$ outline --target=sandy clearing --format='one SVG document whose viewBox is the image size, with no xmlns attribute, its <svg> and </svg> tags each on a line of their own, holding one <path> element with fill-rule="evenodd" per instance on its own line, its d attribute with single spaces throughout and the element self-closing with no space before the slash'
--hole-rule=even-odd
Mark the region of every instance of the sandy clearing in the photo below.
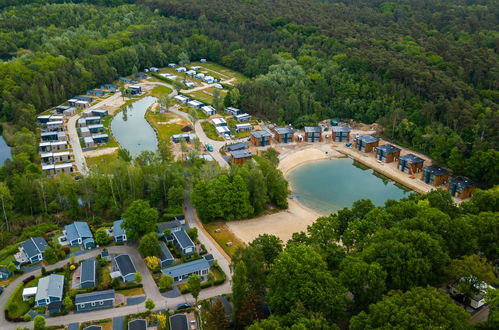
<svg viewBox="0 0 499 330">
<path fill-rule="evenodd" d="M 319 160 L 335 158 L 342 158 L 346 156 L 333 149 L 331 144 L 318 144 L 316 145 L 310 144 L 304 148 L 300 150 L 293 149 L 288 151 L 283 151 L 280 157 L 279 169 L 286 177 L 292 169 L 307 163 Z"/>
<path fill-rule="evenodd" d="M 111 154 L 115 152 L 120 148 L 117 147 L 112 147 L 108 148 L 94 150 L 86 151 L 83 153 L 85 157 L 95 157 L 104 155 Z"/>
<path fill-rule="evenodd" d="M 261 234 L 270 234 L 278 236 L 283 242 L 287 242 L 291 238 L 293 233 L 302 231 L 306 231 L 307 227 L 313 223 L 318 218 L 322 216 L 321 214 L 305 207 L 294 199 L 288 199 L 289 206 L 287 210 L 253 219 L 227 222 L 225 224 L 233 234 L 247 244 L 252 241 Z"/>
</svg>

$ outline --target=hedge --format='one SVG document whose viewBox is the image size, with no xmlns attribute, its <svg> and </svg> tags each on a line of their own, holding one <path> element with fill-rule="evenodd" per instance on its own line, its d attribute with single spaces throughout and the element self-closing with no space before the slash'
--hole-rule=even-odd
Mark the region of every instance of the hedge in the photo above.
<svg viewBox="0 0 499 330">
<path fill-rule="evenodd" d="M 151 75 L 158 79 L 166 82 L 172 85 L 173 86 L 177 89 L 182 89 L 185 87 L 187 87 L 183 84 L 178 82 L 167 78 L 156 73 L 154 73 L 150 72 L 150 76 Z"/>
</svg>

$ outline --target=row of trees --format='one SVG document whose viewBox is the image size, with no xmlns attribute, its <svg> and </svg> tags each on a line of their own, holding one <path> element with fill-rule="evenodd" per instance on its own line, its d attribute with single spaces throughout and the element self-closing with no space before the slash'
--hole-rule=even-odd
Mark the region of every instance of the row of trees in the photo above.
<svg viewBox="0 0 499 330">
<path fill-rule="evenodd" d="M 350 208 L 342 209 L 338 214 L 320 218 L 304 232 L 295 233 L 286 246 L 274 235 L 261 235 L 246 247 L 238 250 L 234 256 L 233 295 L 236 328 L 263 329 L 293 329 L 298 328 L 329 329 L 348 320 L 352 329 L 371 329 L 389 326 L 395 328 L 412 328 L 416 323 L 423 328 L 465 328 L 469 315 L 454 303 L 445 292 L 435 288 L 447 282 L 456 282 L 459 290 L 470 298 L 479 292 L 479 284 L 482 280 L 492 285 L 497 281 L 492 264 L 499 256 L 499 250 L 497 245 L 499 228 L 497 187 L 494 191 L 479 191 L 471 201 L 456 207 L 446 191 L 436 191 L 420 196 L 414 195 L 398 202 L 390 201 L 383 207 L 376 207 L 368 200 L 360 200 Z M 496 310 L 492 308 L 491 322 L 483 326 L 492 328 Z M 270 319 L 262 307 L 267 303 L 272 313 Z M 469 281 L 456 281 L 462 278 L 473 279 Z"/>
</svg>

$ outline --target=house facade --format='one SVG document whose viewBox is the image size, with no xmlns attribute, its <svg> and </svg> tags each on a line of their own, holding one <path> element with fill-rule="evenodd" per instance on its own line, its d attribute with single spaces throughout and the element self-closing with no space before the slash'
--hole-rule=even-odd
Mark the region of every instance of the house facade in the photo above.
<svg viewBox="0 0 499 330">
<path fill-rule="evenodd" d="M 20 251 L 25 255 L 28 262 L 33 263 L 43 260 L 44 256 L 43 254 L 45 250 L 48 246 L 48 244 L 44 238 L 40 237 L 35 237 L 21 243 L 20 247 Z"/>
<path fill-rule="evenodd" d="M 114 258 L 114 263 L 116 268 L 119 272 L 122 280 L 125 283 L 131 282 L 135 280 L 136 269 L 129 255 L 123 254 Z"/>
<path fill-rule="evenodd" d="M 313 142 L 311 143 L 317 142 L 321 142 L 322 140 L 322 133 L 321 135 L 322 130 L 320 126 L 311 126 L 313 127 L 307 126 L 309 127 L 304 127 L 305 134 L 304 141 L 307 142 Z"/>
<path fill-rule="evenodd" d="M 104 291 L 100 291 L 82 294 L 77 294 L 75 297 L 75 304 L 76 312 L 87 312 L 102 309 L 110 308 L 114 307 L 115 299 L 115 290 L 106 290 Z"/>
<path fill-rule="evenodd" d="M 95 243 L 92 232 L 89 227 L 87 222 L 75 222 L 72 224 L 65 226 L 65 235 L 70 246 L 74 246 L 81 245 L 86 249 L 90 249 L 95 247 Z"/>
<path fill-rule="evenodd" d="M 274 133 L 275 140 L 279 143 L 285 143 L 283 144 L 291 143 L 293 142 L 294 130 L 290 127 L 275 127 L 273 130 L 275 134 Z"/>
<path fill-rule="evenodd" d="M 271 143 L 272 134 L 264 130 L 258 130 L 260 131 L 255 131 L 251 132 L 250 139 L 254 146 L 259 147 L 264 147 L 270 145 Z"/>
<path fill-rule="evenodd" d="M 231 163 L 237 165 L 241 165 L 248 161 L 252 158 L 252 152 L 247 149 L 244 149 L 240 150 L 230 151 Z"/>
<path fill-rule="evenodd" d="M 423 168 L 423 173 L 422 180 L 426 183 L 430 185 L 437 186 L 443 185 L 447 183 L 449 179 L 450 175 L 450 171 L 444 168 L 440 167 L 436 165 L 431 165 Z"/>
<path fill-rule="evenodd" d="M 451 195 L 452 196 L 461 199 L 465 199 L 471 197 L 473 193 L 477 186 L 468 178 L 463 176 L 457 176 L 450 179 L 448 185 L 448 189 Z"/>
<path fill-rule="evenodd" d="M 400 157 L 401 149 L 394 146 L 390 144 L 387 144 L 376 147 L 376 159 L 379 161 L 386 163 L 390 163 L 394 161 L 398 161 L 399 157 Z"/>
<path fill-rule="evenodd" d="M 413 174 L 421 172 L 423 168 L 424 164 L 424 159 L 421 158 L 413 154 L 407 154 L 399 157 L 398 168 L 401 171 L 412 175 Z"/>
<path fill-rule="evenodd" d="M 367 153 L 374 151 L 376 147 L 378 147 L 379 143 L 379 139 L 370 135 L 366 135 L 362 136 L 357 136 L 354 141 L 354 147 L 358 150 Z"/>
<path fill-rule="evenodd" d="M 331 129 L 331 133 L 332 141 L 337 142 L 349 142 L 350 138 L 350 128 L 346 126 L 333 126 Z"/>
<path fill-rule="evenodd" d="M 195 246 L 193 242 L 186 232 L 186 231 L 182 229 L 182 230 L 172 233 L 172 234 L 174 238 L 174 243 L 176 247 L 180 250 L 182 254 L 186 255 L 193 254 L 195 251 Z"/>
<path fill-rule="evenodd" d="M 64 284 L 64 276 L 62 275 L 52 274 L 45 277 L 39 278 L 37 290 L 35 297 L 35 306 L 46 306 L 53 302 L 62 301 L 63 296 Z"/>
<path fill-rule="evenodd" d="M 210 268 L 208 261 L 202 258 L 203 259 L 199 259 L 171 267 L 169 267 L 161 270 L 162 273 L 167 275 L 173 277 L 175 282 L 180 282 L 188 279 L 189 275 L 195 274 L 200 276 L 204 279 L 208 275 Z"/>
</svg>

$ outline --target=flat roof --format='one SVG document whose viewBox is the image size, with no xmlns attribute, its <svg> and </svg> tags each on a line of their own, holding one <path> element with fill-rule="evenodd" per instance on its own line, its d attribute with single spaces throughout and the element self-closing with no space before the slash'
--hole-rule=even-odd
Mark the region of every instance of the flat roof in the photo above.
<svg viewBox="0 0 499 330">
<path fill-rule="evenodd" d="M 281 135 L 286 134 L 293 134 L 294 132 L 294 130 L 290 127 L 275 127 L 274 130 L 275 130 L 277 134 Z"/>
<path fill-rule="evenodd" d="M 107 300 L 114 299 L 115 297 L 115 292 L 114 288 L 109 290 L 99 291 L 81 294 L 77 294 L 75 297 L 75 304 L 85 303 L 98 301 L 103 300 Z"/>
<path fill-rule="evenodd" d="M 476 186 L 473 181 L 472 182 L 469 178 L 462 176 L 457 176 L 450 179 L 449 183 L 453 185 L 457 185 L 459 187 L 463 189 L 474 187 Z"/>
<path fill-rule="evenodd" d="M 230 154 L 236 159 L 252 157 L 252 153 L 247 149 L 242 149 L 244 150 L 240 150 L 230 151 Z"/>
<path fill-rule="evenodd" d="M 251 135 L 258 139 L 268 137 L 272 137 L 272 134 L 264 130 L 258 130 L 260 131 L 255 131 L 251 132 Z"/>
<path fill-rule="evenodd" d="M 24 288 L 22 294 L 23 296 L 30 295 L 36 295 L 37 291 L 37 287 L 27 287 L 29 288 Z"/>
<path fill-rule="evenodd" d="M 73 166 L 73 164 L 71 163 L 65 163 L 61 164 L 56 164 L 55 163 L 54 168 L 68 168 Z"/>
<path fill-rule="evenodd" d="M 217 132 L 222 133 L 226 133 L 230 132 L 229 128 L 225 126 L 218 126 L 216 127 L 215 127 L 217 131 Z"/>
<path fill-rule="evenodd" d="M 386 144 L 384 145 L 378 146 L 377 149 L 380 150 L 385 151 L 383 152 L 389 153 L 400 152 L 401 150 L 401 149 L 390 144 Z"/>
<path fill-rule="evenodd" d="M 436 165 L 432 165 L 424 167 L 424 171 L 432 174 L 438 176 L 444 175 L 450 173 L 450 171 L 444 168 L 440 167 Z"/>
<path fill-rule="evenodd" d="M 248 144 L 247 142 L 240 142 L 238 143 L 227 145 L 225 147 L 226 150 L 231 151 L 239 150 L 243 149 L 247 149 L 249 145 Z"/>
<path fill-rule="evenodd" d="M 413 154 L 405 154 L 407 155 L 400 156 L 399 159 L 405 161 L 409 163 L 417 163 L 424 162 L 424 159 L 421 158 Z"/>
<path fill-rule="evenodd" d="M 212 121 L 215 125 L 216 124 L 226 123 L 226 120 L 223 118 L 219 117 L 220 118 L 213 118 Z"/>
<path fill-rule="evenodd" d="M 307 133 L 321 133 L 322 130 L 320 126 L 306 126 L 305 128 L 304 126 L 304 131 Z"/>
<path fill-rule="evenodd" d="M 365 143 L 373 143 L 379 141 L 379 139 L 370 135 L 365 135 L 357 137 L 357 139 Z"/>
</svg>

